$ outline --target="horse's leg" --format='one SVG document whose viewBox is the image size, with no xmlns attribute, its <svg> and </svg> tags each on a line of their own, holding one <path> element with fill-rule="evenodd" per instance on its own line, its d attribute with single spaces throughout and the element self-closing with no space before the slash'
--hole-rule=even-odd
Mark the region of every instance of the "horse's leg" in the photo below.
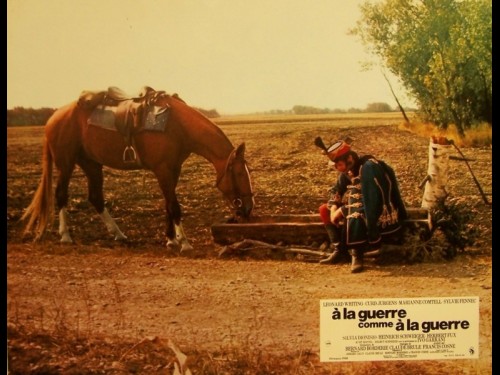
<svg viewBox="0 0 500 375">
<path fill-rule="evenodd" d="M 175 190 L 180 173 L 180 167 L 174 171 L 164 166 L 161 166 L 154 171 L 165 199 L 166 220 L 167 230 L 166 228 L 167 244 L 167 248 L 172 249 L 177 249 L 180 243 L 181 248 L 179 252 L 187 252 L 193 249 L 186 236 L 181 221 L 181 208 L 176 196 Z"/>
<path fill-rule="evenodd" d="M 103 180 L 102 165 L 90 159 L 80 157 L 77 162 L 84 172 L 87 178 L 88 184 L 88 199 L 94 207 L 104 223 L 109 233 L 113 234 L 115 240 L 125 240 L 127 238 L 121 231 L 113 218 L 112 218 L 104 204 L 103 187 Z"/>
<path fill-rule="evenodd" d="M 175 194 L 171 195 L 165 195 L 171 198 L 166 198 L 167 224 L 167 248 L 176 248 L 180 245 L 181 247 L 180 252 L 190 252 L 193 248 L 186 237 L 181 220 L 181 208 L 179 203 Z"/>
<path fill-rule="evenodd" d="M 69 232 L 68 220 L 68 216 L 66 208 L 67 206 L 69 196 L 68 192 L 69 182 L 74 168 L 74 164 L 63 168 L 58 167 L 59 173 L 55 194 L 57 207 L 59 211 L 59 227 L 58 231 L 61 237 L 60 242 L 65 243 L 72 243 L 72 239 Z"/>
<path fill-rule="evenodd" d="M 182 223 L 179 218 L 179 223 L 177 224 L 176 225 L 174 221 L 174 225 L 176 234 L 176 238 L 181 245 L 181 252 L 188 252 L 194 249 L 193 248 L 192 246 L 189 242 L 185 234 Z"/>
<path fill-rule="evenodd" d="M 65 243 L 72 243 L 72 239 L 69 233 L 68 222 L 68 216 L 67 212 L 66 207 L 62 207 L 59 211 L 59 226 L 58 233 L 59 233 L 61 237 L 60 242 Z"/>
</svg>

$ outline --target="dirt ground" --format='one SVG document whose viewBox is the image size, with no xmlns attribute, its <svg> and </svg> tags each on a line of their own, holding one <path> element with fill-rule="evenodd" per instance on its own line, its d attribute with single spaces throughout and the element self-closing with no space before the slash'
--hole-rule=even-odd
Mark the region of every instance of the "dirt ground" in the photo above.
<svg viewBox="0 0 500 375">
<path fill-rule="evenodd" d="M 163 199 L 151 172 L 104 170 L 106 205 L 128 239 L 125 243 L 114 242 L 86 199 L 86 185 L 82 171 L 76 170 L 70 185 L 70 222 L 74 245 L 61 245 L 57 233 L 57 220 L 43 243 L 33 243 L 30 237 L 24 237 L 20 217 L 30 201 L 41 174 L 40 156 L 43 127 L 8 128 L 7 153 L 7 307 L 8 363 L 10 374 L 69 374 L 114 373 L 173 374 L 173 342 L 187 357 L 187 362 L 193 373 L 248 374 L 258 373 L 337 374 L 387 373 L 396 374 L 491 374 L 492 361 L 492 208 L 484 203 L 464 162 L 451 161 L 449 188 L 450 200 L 466 206 L 473 218 L 470 224 L 480 233 L 473 244 L 450 260 L 431 257 L 420 262 L 412 262 L 394 253 L 383 261 L 368 261 L 364 273 L 350 274 L 349 264 L 323 265 L 293 256 L 284 257 L 239 255 L 218 257 L 223 247 L 214 242 L 209 228 L 212 224 L 225 221 L 229 213 L 216 187 L 213 166 L 194 154 L 185 162 L 178 189 L 186 232 L 194 248 L 193 253 L 181 255 L 165 248 Z M 426 175 L 429 139 L 400 129 L 398 119 L 366 119 L 278 124 L 220 124 L 235 146 L 244 141 L 256 197 L 255 214 L 316 213 L 335 177 L 312 140 L 319 134 L 326 141 L 348 136 L 355 139 L 354 147 L 361 152 L 375 155 L 391 164 L 398 175 L 403 196 L 408 206 L 420 207 L 423 191 L 418 185 Z M 455 360 L 324 363 L 319 361 L 319 300 L 324 299 L 441 297 L 478 296 L 480 300 L 480 352 L 477 360 Z M 492 148 L 461 148 L 470 159 L 473 171 L 490 201 L 492 188 Z M 243 370 L 243 359 L 253 364 L 253 369 Z"/>
</svg>

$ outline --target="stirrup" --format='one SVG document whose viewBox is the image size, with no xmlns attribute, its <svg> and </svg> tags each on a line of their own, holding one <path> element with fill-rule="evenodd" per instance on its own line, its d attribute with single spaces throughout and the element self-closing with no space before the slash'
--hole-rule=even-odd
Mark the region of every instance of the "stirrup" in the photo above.
<svg viewBox="0 0 500 375">
<path fill-rule="evenodd" d="M 123 159 L 124 163 L 136 163 L 137 161 L 137 155 L 135 149 L 132 147 L 134 146 L 127 146 L 124 151 L 123 154 Z"/>
</svg>

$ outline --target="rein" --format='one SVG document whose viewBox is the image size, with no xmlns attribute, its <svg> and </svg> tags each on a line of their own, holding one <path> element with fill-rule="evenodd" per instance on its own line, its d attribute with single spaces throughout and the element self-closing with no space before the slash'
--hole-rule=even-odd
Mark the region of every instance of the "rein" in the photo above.
<svg viewBox="0 0 500 375">
<path fill-rule="evenodd" d="M 238 209 L 242 207 L 243 203 L 243 198 L 253 197 L 255 193 L 251 192 L 250 194 L 241 194 L 240 190 L 238 189 L 238 185 L 232 170 L 232 165 L 228 165 L 225 170 L 225 173 L 220 176 L 217 180 L 216 183 L 216 187 L 220 189 L 219 186 L 221 182 L 224 177 L 228 172 L 231 173 L 231 180 L 233 188 L 233 192 L 235 193 L 236 197 L 231 202 L 234 208 Z M 246 161 L 244 161 L 245 167 L 246 165 Z"/>
</svg>

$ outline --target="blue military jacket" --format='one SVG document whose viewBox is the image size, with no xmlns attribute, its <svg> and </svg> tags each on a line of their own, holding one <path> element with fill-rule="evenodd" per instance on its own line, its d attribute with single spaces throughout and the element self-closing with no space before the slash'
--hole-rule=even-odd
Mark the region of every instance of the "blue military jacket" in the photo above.
<svg viewBox="0 0 500 375">
<path fill-rule="evenodd" d="M 401 197 L 396 177 L 392 168 L 384 162 L 371 156 L 366 156 L 359 159 L 358 164 L 353 169 L 355 173 L 351 174 L 341 173 L 336 183 L 330 190 L 331 197 L 329 201 L 329 205 L 335 204 L 340 207 L 345 218 L 342 236 L 344 246 L 351 248 L 360 248 L 368 250 L 374 250 L 380 248 L 383 236 L 394 234 L 399 231 L 407 215 L 404 203 Z"/>
</svg>

